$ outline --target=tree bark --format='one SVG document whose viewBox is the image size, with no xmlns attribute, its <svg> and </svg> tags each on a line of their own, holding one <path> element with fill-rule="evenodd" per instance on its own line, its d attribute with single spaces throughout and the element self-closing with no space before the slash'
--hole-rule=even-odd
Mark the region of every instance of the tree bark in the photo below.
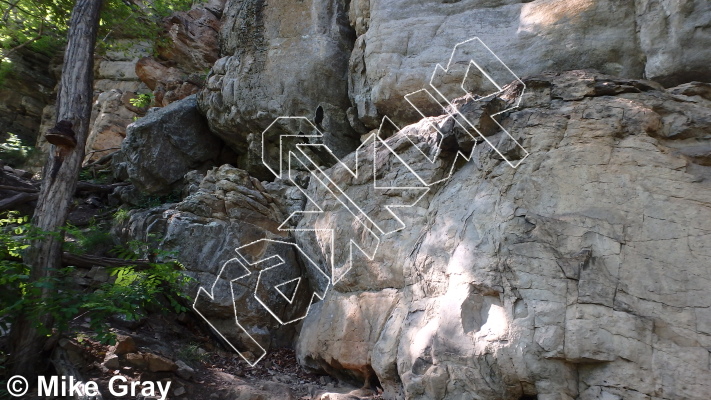
<svg viewBox="0 0 711 400">
<path fill-rule="evenodd" d="M 41 230 L 47 232 L 55 232 L 64 225 L 77 183 L 89 127 L 93 97 L 93 59 L 100 12 L 103 0 L 76 0 L 71 18 L 57 103 L 57 121 L 70 121 L 75 134 L 76 146 L 61 152 L 58 146 L 53 145 L 44 172 L 44 177 L 32 223 Z M 42 354 L 44 339 L 37 329 L 35 322 L 21 315 L 13 325 L 10 340 L 11 350 L 9 367 L 13 375 L 21 375 L 28 378 L 44 372 L 47 366 L 46 358 Z M 24 256 L 24 261 L 30 268 L 30 280 L 35 282 L 51 276 L 61 265 L 62 246 L 63 240 L 53 235 L 48 236 L 31 244 Z M 50 316 L 44 316 L 41 321 L 46 327 L 50 327 L 52 322 Z M 52 290 L 42 289 L 41 298 L 47 298 L 52 295 Z"/>
</svg>

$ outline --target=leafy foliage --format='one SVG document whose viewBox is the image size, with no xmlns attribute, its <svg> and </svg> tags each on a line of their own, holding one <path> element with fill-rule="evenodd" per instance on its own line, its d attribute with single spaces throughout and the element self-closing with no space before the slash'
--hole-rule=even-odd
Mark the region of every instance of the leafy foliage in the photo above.
<svg viewBox="0 0 711 400">
<path fill-rule="evenodd" d="M 89 167 L 81 170 L 79 174 L 79 180 L 82 181 L 89 182 L 97 184 L 107 184 L 111 182 L 113 178 L 113 176 L 109 168 L 98 170 L 98 171 L 91 167 Z"/>
<path fill-rule="evenodd" d="M 154 101 L 154 97 L 153 93 L 148 93 L 146 94 L 140 94 L 138 95 L 134 98 L 129 100 L 132 105 L 136 107 L 142 108 L 150 106 L 153 102 Z"/>
<path fill-rule="evenodd" d="M 0 143 L 0 158 L 6 163 L 14 167 L 20 167 L 26 159 L 30 157 L 34 150 L 34 147 L 24 145 L 18 136 L 12 133 L 8 133 L 8 138 L 2 143 Z"/>
<path fill-rule="evenodd" d="M 48 56 L 54 56 L 65 44 L 69 20 L 74 4 L 74 0 L 0 0 L 0 85 L 3 77 L 3 71 L 7 71 L 11 63 L 9 55 L 17 49 L 25 47 Z M 160 22 L 174 11 L 186 10 L 199 1 L 187 0 L 154 0 L 150 1 L 132 0 L 105 0 L 100 20 L 98 50 L 108 50 L 122 44 L 114 39 L 126 38 L 155 40 L 162 29 Z"/>
<path fill-rule="evenodd" d="M 199 345 L 194 343 L 192 343 L 187 346 L 183 347 L 179 350 L 177 354 L 177 358 L 185 362 L 194 367 L 198 367 L 200 364 L 205 363 L 209 360 L 209 353 L 201 352 L 201 349 Z"/>
<path fill-rule="evenodd" d="M 68 223 L 63 229 L 65 240 L 63 244 L 63 250 L 79 255 L 89 253 L 95 254 L 103 252 L 102 249 L 110 249 L 114 247 L 113 239 L 108 230 L 105 226 L 97 224 L 93 219 L 87 228 L 83 229 L 72 225 Z"/>
<path fill-rule="evenodd" d="M 128 221 L 130 217 L 129 210 L 123 207 L 121 207 L 116 210 L 113 214 L 113 218 L 114 220 L 117 224 L 121 224 Z"/>
<path fill-rule="evenodd" d="M 55 328 L 60 332 L 69 332 L 73 321 L 81 317 L 88 318 L 90 328 L 97 333 L 97 339 L 104 343 L 112 343 L 113 337 L 106 324 L 110 317 L 120 315 L 127 320 L 135 320 L 141 317 L 141 310 L 150 307 L 165 311 L 183 312 L 188 309 L 182 304 L 188 297 L 183 291 L 191 279 L 182 272 L 183 266 L 175 260 L 172 253 L 154 249 L 146 243 L 139 241 L 132 241 L 123 246 L 114 247 L 113 253 L 126 261 L 126 265 L 116 268 L 107 268 L 112 279 L 93 288 L 82 288 L 75 283 L 76 267 L 62 268 L 50 277 L 37 281 L 30 280 L 29 268 L 19 260 L 22 251 L 28 247 L 29 240 L 53 233 L 34 232 L 27 222 L 27 218 L 12 212 L 0 218 L 0 290 L 0 321 L 11 322 L 20 314 L 28 316 L 33 320 L 44 334 L 50 334 L 49 330 L 39 323 L 41 316 L 48 314 L 52 316 Z M 67 246 L 74 249 L 85 249 L 91 245 L 92 234 L 78 233 L 78 228 L 69 226 L 65 230 L 75 239 Z M 135 266 L 135 261 L 146 256 L 153 260 L 146 269 L 140 270 Z M 51 292 L 51 296 L 41 296 L 43 290 Z"/>
</svg>

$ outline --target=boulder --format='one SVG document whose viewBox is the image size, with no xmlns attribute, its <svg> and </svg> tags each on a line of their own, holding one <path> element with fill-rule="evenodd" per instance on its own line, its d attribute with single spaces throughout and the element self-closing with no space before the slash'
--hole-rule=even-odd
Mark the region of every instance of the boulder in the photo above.
<svg viewBox="0 0 711 400">
<path fill-rule="evenodd" d="M 223 147 L 222 141 L 211 133 L 204 119 L 198 111 L 195 97 L 192 96 L 160 109 L 152 109 L 145 116 L 128 126 L 126 138 L 122 144 L 120 153 L 114 157 L 114 171 L 118 178 L 124 175 L 140 190 L 152 194 L 165 194 L 174 189 L 188 171 L 198 168 L 206 168 L 218 161 Z"/>
<path fill-rule="evenodd" d="M 131 336 L 123 335 L 117 335 L 116 339 L 116 343 L 112 349 L 113 353 L 117 355 L 122 355 L 130 353 L 134 353 L 138 351 L 137 347 L 134 340 Z"/>
<path fill-rule="evenodd" d="M 181 360 L 178 360 L 176 363 L 177 366 L 176 375 L 183 379 L 187 380 L 191 378 L 194 374 L 195 373 L 194 369 Z"/>
<path fill-rule="evenodd" d="M 290 292 L 281 292 L 274 287 L 291 279 L 302 278 L 299 284 L 302 288 L 309 288 L 308 265 L 291 244 L 290 233 L 277 229 L 285 217 L 270 194 L 261 183 L 244 171 L 228 165 L 207 171 L 200 183 L 184 200 L 176 204 L 132 212 L 129 219 L 115 228 L 114 233 L 124 240 L 136 239 L 147 240 L 151 234 L 161 249 L 176 252 L 188 275 L 195 279 L 187 292 L 196 298 L 195 307 L 204 318 L 233 345 L 237 346 L 243 356 L 253 362 L 264 352 L 249 339 L 253 338 L 264 348 L 289 346 L 293 341 L 297 328 L 295 323 L 283 324 L 273 316 L 278 316 L 283 321 L 311 300 L 310 293 L 299 291 L 292 300 L 292 304 L 285 304 L 283 296 L 292 296 Z M 247 250 L 240 252 L 250 263 L 276 256 L 284 262 L 275 273 L 256 273 L 240 278 L 245 270 L 235 249 L 248 245 Z M 254 296 L 258 285 L 260 281 L 260 299 L 267 304 L 281 304 L 267 311 Z M 235 326 L 235 310 L 239 312 L 238 317 L 244 332 Z M 266 268 L 268 261 L 255 266 L 255 271 Z M 275 242 L 263 242 L 264 238 Z M 204 288 L 205 292 L 198 292 L 199 288 Z M 234 283 L 230 281 L 241 278 Z"/>
<path fill-rule="evenodd" d="M 299 244 L 326 265 L 332 250 L 337 271 L 347 264 L 348 254 L 338 240 L 360 239 L 362 249 L 377 249 L 371 258 L 356 252 L 353 267 L 304 321 L 296 352 L 301 365 L 364 382 L 377 378 L 389 399 L 518 399 L 532 395 L 540 399 L 665 398 L 705 399 L 711 387 L 708 347 L 711 327 L 709 277 L 711 238 L 706 227 L 711 219 L 711 145 L 711 109 L 702 84 L 667 90 L 652 82 L 614 77 L 587 71 L 541 74 L 523 80 L 528 87 L 519 108 L 503 115 L 499 122 L 531 154 L 527 156 L 505 144 L 503 132 L 483 132 L 500 154 L 480 138 L 469 162 L 455 168 L 451 179 L 429 187 L 429 191 L 411 207 L 396 210 L 405 227 L 375 241 L 364 236 L 321 185 L 311 184 L 307 195 L 318 200 L 323 213 L 305 214 L 297 228 L 332 229 L 340 237 L 332 248 L 325 231 L 296 233 Z M 439 115 L 406 127 L 386 141 L 414 171 L 426 177 L 439 170 L 449 171 L 456 150 L 466 149 L 467 142 L 459 139 L 451 117 Z M 325 172 L 377 224 L 387 226 L 381 212 L 385 205 L 405 204 L 407 192 L 382 196 L 363 194 L 372 182 L 333 169 Z M 375 156 L 360 156 L 364 166 L 376 162 L 378 175 L 397 186 L 408 172 L 381 146 Z M 444 151 L 431 163 L 420 163 L 422 152 L 429 155 L 440 138 Z M 458 110 L 478 110 L 471 98 L 458 101 Z M 522 160 L 516 169 L 502 160 L 502 154 L 510 160 Z M 442 137 L 433 132 L 432 125 L 440 128 Z M 355 154 L 343 160 L 353 164 Z"/>
<path fill-rule="evenodd" d="M 112 370 L 116 370 L 120 368 L 119 357 L 115 354 L 110 353 L 108 354 L 107 354 L 102 365 L 108 369 Z"/>
<path fill-rule="evenodd" d="M 131 366 L 137 368 L 142 369 L 146 367 L 147 363 L 145 359 L 143 354 L 133 353 L 128 353 L 125 357 L 126 363 Z"/>
<path fill-rule="evenodd" d="M 148 370 L 152 372 L 170 372 L 175 371 L 179 368 L 174 362 L 164 357 L 155 354 L 149 353 L 144 353 L 143 357 L 147 364 Z"/>
</svg>

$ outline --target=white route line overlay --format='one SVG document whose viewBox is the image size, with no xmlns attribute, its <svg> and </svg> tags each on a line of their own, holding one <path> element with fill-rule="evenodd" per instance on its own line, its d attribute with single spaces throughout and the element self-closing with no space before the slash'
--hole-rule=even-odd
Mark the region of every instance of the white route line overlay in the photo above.
<svg viewBox="0 0 711 400">
<path fill-rule="evenodd" d="M 209 293 L 201 286 L 192 307 L 211 327 L 224 340 L 251 366 L 255 365 L 266 355 L 266 351 L 242 326 L 239 322 L 232 283 L 250 275 L 250 271 L 243 263 L 253 265 L 272 259 L 278 259 L 278 263 L 260 271 L 255 289 L 254 297 L 282 326 L 305 318 L 316 298 L 322 301 L 329 287 L 335 285 L 352 268 L 353 252 L 354 246 L 372 262 L 380 244 L 380 237 L 369 225 L 375 227 L 382 236 L 405 229 L 406 225 L 391 209 L 413 207 L 428 193 L 430 186 L 449 179 L 453 173 L 457 157 L 463 157 L 466 161 L 470 161 L 474 148 L 469 155 L 458 152 L 447 176 L 435 182 L 428 183 L 383 140 L 380 134 L 386 121 L 393 125 L 399 133 L 400 130 L 387 116 L 383 117 L 378 133 L 370 135 L 355 152 L 355 167 L 353 171 L 324 144 L 310 144 L 307 139 L 323 137 L 323 133 L 306 117 L 283 116 L 276 119 L 262 132 L 262 160 L 265 167 L 277 178 L 282 178 L 284 171 L 283 138 L 305 138 L 307 143 L 296 143 L 296 147 L 309 165 L 293 151 L 288 151 L 288 178 L 306 197 L 309 202 L 316 207 L 317 211 L 294 211 L 277 229 L 281 231 L 326 231 L 330 233 L 331 249 L 331 273 L 330 277 L 307 256 L 297 244 L 267 239 L 261 239 L 235 249 L 240 258 L 234 258 L 224 263 L 213 284 Z M 437 63 L 428 85 L 450 106 L 451 112 L 442 107 L 448 117 L 458 116 L 513 168 L 517 168 L 529 154 L 513 136 L 496 121 L 495 117 L 518 107 L 526 87 L 522 80 L 510 70 L 493 51 L 477 37 L 455 44 L 446 68 Z M 514 164 L 485 137 L 433 83 L 438 71 L 448 72 L 458 47 L 471 42 L 476 42 L 485 48 L 523 87 L 512 107 L 490 116 L 496 124 L 523 152 L 523 157 Z M 327 286 L 321 295 L 313 293 L 308 308 L 302 317 L 284 322 L 271 310 L 257 294 L 262 273 L 285 263 L 278 255 L 249 264 L 238 250 L 262 241 L 266 241 L 286 244 L 292 246 L 326 278 Z M 356 179 L 359 175 L 359 152 L 368 145 L 373 147 L 373 181 L 374 189 L 387 190 L 393 189 L 408 190 L 423 190 L 422 194 L 409 204 L 384 206 L 400 226 L 396 229 L 386 232 L 371 219 L 308 155 L 303 148 L 319 147 L 328 152 L 347 171 Z M 355 219 L 375 240 L 375 247 L 370 254 L 363 249 L 351 238 L 349 245 L 349 253 L 346 270 L 336 278 L 336 270 L 334 255 L 335 229 L 320 228 L 289 228 L 287 222 L 298 215 L 324 213 L 323 208 L 297 183 L 292 175 L 292 159 L 298 162 L 350 212 Z M 214 289 L 227 264 L 236 260 L 246 273 L 230 281 L 236 325 L 246 334 L 261 351 L 261 355 L 253 362 L 247 359 L 196 307 L 201 292 L 214 301 Z M 423 186 L 415 187 L 378 187 L 376 178 L 375 155 L 377 142 L 382 144 L 415 176 Z M 282 119 L 297 119 L 310 125 L 317 134 L 279 135 L 279 167 L 277 172 L 266 162 L 265 143 L 265 134 Z M 291 305 L 301 282 L 300 277 L 276 285 L 272 287 Z M 486 98 L 500 94 L 504 89 L 474 60 L 470 60 L 460 86 L 465 94 L 471 96 L 464 86 L 473 64 L 499 91 L 486 96 Z M 405 95 L 405 99 L 423 118 L 428 119 L 422 111 L 410 100 L 411 96 L 423 91 L 435 102 L 440 103 L 427 89 L 423 88 Z M 434 154 L 431 158 L 415 145 L 415 147 L 433 164 L 441 153 L 441 139 Z M 280 287 L 296 281 L 294 292 L 290 298 L 281 291 Z M 471 137 L 476 138 L 454 117 L 455 122 Z M 441 131 L 430 121 L 430 126 L 443 136 Z M 335 193 L 325 181 L 329 183 L 340 193 Z"/>
<path fill-rule="evenodd" d="M 526 87 L 525 83 L 482 41 L 478 36 L 456 44 L 453 49 L 445 69 L 441 64 L 437 64 L 430 79 L 429 86 L 454 110 L 456 115 L 460 117 L 501 157 L 513 168 L 517 168 L 524 159 L 528 157 L 529 153 L 505 128 L 498 123 L 494 117 L 498 115 L 509 111 L 518 108 Z M 515 80 L 519 82 L 523 89 L 517 97 L 515 104 L 511 107 L 498 113 L 491 115 L 491 118 L 502 131 L 523 151 L 524 155 L 514 164 L 505 157 L 475 126 L 472 122 L 455 107 L 446 96 L 439 91 L 433 82 L 440 70 L 445 73 L 450 69 L 458 47 L 472 42 L 475 42 L 484 47 L 500 64 L 505 70 L 513 76 Z M 464 93 L 469 96 L 473 96 L 471 92 L 467 91 L 464 85 L 473 64 L 499 91 L 483 97 L 488 98 L 500 94 L 503 90 L 501 86 L 491 78 L 491 76 L 474 60 L 470 59 L 467 69 L 460 86 Z"/>
<path fill-rule="evenodd" d="M 193 303 L 193 308 L 226 343 L 246 362 L 252 367 L 256 365 L 266 354 L 266 350 L 258 342 L 240 323 L 237 310 L 234 291 L 232 283 L 253 274 L 245 265 L 252 265 L 274 259 L 278 259 L 278 263 L 260 271 L 254 291 L 254 297 L 277 321 L 284 325 L 298 321 L 306 317 L 311 307 L 314 302 L 314 298 L 323 299 L 330 286 L 330 279 L 301 249 L 297 244 L 283 241 L 268 239 L 260 239 L 236 248 L 235 251 L 239 256 L 226 261 L 221 268 L 211 288 L 209 294 L 204 287 L 200 287 Z M 307 309 L 303 316 L 284 322 L 273 312 L 257 294 L 260 284 L 262 273 L 276 267 L 283 265 L 284 261 L 280 256 L 275 255 L 250 263 L 246 259 L 242 254 L 240 250 L 262 242 L 267 242 L 284 244 L 296 248 L 306 260 L 318 270 L 326 278 L 326 287 L 321 294 L 314 292 Z M 236 346 L 217 329 L 207 317 L 201 313 L 197 306 L 197 303 L 202 293 L 211 300 L 215 300 L 214 291 L 216 286 L 224 272 L 227 265 L 236 261 L 240 267 L 244 269 L 245 273 L 229 281 L 231 294 L 233 301 L 233 309 L 235 317 L 235 322 L 238 328 L 252 340 L 253 344 L 260 348 L 260 353 L 255 361 L 250 361 L 243 353 L 238 350 Z M 293 302 L 298 286 L 294 289 L 294 295 L 290 301 L 278 287 L 298 279 L 300 284 L 301 277 L 283 283 L 275 285 L 273 288 L 291 304 Z"/>
</svg>

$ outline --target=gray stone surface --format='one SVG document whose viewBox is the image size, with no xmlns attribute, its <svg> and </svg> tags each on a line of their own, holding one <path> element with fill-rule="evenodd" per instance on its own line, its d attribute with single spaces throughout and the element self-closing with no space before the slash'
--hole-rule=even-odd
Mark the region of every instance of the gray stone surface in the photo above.
<svg viewBox="0 0 711 400">
<path fill-rule="evenodd" d="M 347 65 L 355 36 L 348 24 L 346 2 L 341 0 L 309 0 L 301 2 L 272 2 L 268 4 L 263 0 L 241 1 L 228 1 L 224 12 L 221 36 L 221 53 L 225 56 L 217 61 L 207 79 L 206 89 L 200 93 L 199 103 L 210 124 L 210 128 L 236 151 L 243 155 L 253 152 L 248 146 L 279 116 L 304 116 L 313 118 L 319 105 L 325 111 L 322 126 L 325 136 L 323 141 L 341 157 L 357 147 L 357 135 L 352 131 L 345 112 L 349 106 L 347 76 Z M 239 167 L 246 169 L 263 179 L 272 178 L 265 174 L 258 159 L 259 153 L 240 159 Z M 254 139 L 247 138 L 254 133 Z"/>
<path fill-rule="evenodd" d="M 200 286 L 211 292 L 214 283 L 213 300 L 203 295 L 195 305 L 215 328 L 242 351 L 249 351 L 256 355 L 258 349 L 250 347 L 248 337 L 235 326 L 235 306 L 239 313 L 239 321 L 249 334 L 265 348 L 291 346 L 296 332 L 296 324 L 281 325 L 253 297 L 255 283 L 258 273 L 233 285 L 229 282 L 243 274 L 243 270 L 234 260 L 222 271 L 227 262 L 238 257 L 235 249 L 265 238 L 277 241 L 290 241 L 289 233 L 277 229 L 284 217 L 272 197 L 255 178 L 250 177 L 245 171 L 226 165 L 207 172 L 196 189 L 179 203 L 147 210 L 132 211 L 129 219 L 114 228 L 114 234 L 125 240 L 134 239 L 153 241 L 157 247 L 175 252 L 191 277 L 195 280 L 187 291 L 192 296 L 196 295 Z M 263 275 L 261 279 L 268 292 L 266 303 L 273 304 L 282 297 L 272 287 L 287 280 L 285 277 L 302 275 L 302 263 L 290 245 L 268 244 L 250 247 L 245 257 L 266 258 L 270 255 L 280 256 L 285 263 L 278 274 Z M 283 319 L 310 299 L 299 292 L 292 305 L 272 310 Z M 303 284 L 306 289 L 309 285 L 305 279 Z"/>
<path fill-rule="evenodd" d="M 707 52 L 711 44 L 711 2 L 703 0 L 636 0 L 637 25 L 639 30 L 639 42 L 646 58 L 645 73 L 646 77 L 670 86 L 692 81 L 711 81 L 711 69 L 709 65 Z"/>
<path fill-rule="evenodd" d="M 404 125 L 420 119 L 401 96 L 422 88 L 431 76 L 436 63 L 446 64 L 455 44 L 472 37 L 480 37 L 519 77 L 549 71 L 590 68 L 618 76 L 658 80 L 665 85 L 675 85 L 685 82 L 711 79 L 707 51 L 711 37 L 711 6 L 706 0 L 647 0 L 625 1 L 603 0 L 498 0 L 484 1 L 470 0 L 437 2 L 397 0 L 393 1 L 351 1 L 350 19 L 359 36 L 350 60 L 349 85 L 350 96 L 359 118 L 368 128 L 375 128 L 384 114 Z"/>
<path fill-rule="evenodd" d="M 384 237 L 373 260 L 357 255 L 354 268 L 304 322 L 297 353 L 301 364 L 337 375 L 366 380 L 375 373 L 389 399 L 518 399 L 525 395 L 546 399 L 706 399 L 710 389 L 709 332 L 711 325 L 710 263 L 711 179 L 711 109 L 704 84 L 692 84 L 666 91 L 649 82 L 613 78 L 595 73 L 577 71 L 531 77 L 521 108 L 507 115 L 501 122 L 531 154 L 514 170 L 483 142 L 475 148 L 472 160 L 456 171 L 451 180 L 436 186 L 414 207 L 397 211 L 407 227 Z M 308 196 L 321 200 L 325 213 L 305 215 L 298 227 L 334 227 L 337 236 L 363 238 L 336 201 L 330 203 L 323 188 L 311 185 Z M 330 170 L 326 172 L 377 222 L 383 205 L 397 203 L 397 198 L 362 195 L 368 183 Z M 428 124 L 423 120 L 387 140 L 408 161 L 413 147 L 402 137 L 415 131 L 422 139 L 418 148 L 427 151 Z M 325 231 L 297 234 L 297 240 L 310 253 L 322 254 L 324 264 L 331 250 Z M 383 148 L 377 158 L 379 174 L 402 184 L 403 168 L 388 162 Z M 348 254 L 335 245 L 336 267 L 344 265 Z M 434 166 L 435 170 L 448 165 L 444 154 Z M 420 171 L 427 165 L 413 161 L 413 170 Z M 367 247 L 374 243 L 364 237 L 359 243 Z"/>
<path fill-rule="evenodd" d="M 114 170 L 117 177 L 126 176 L 141 191 L 154 194 L 165 194 L 174 189 L 188 171 L 200 168 L 206 168 L 218 160 L 223 146 L 222 141 L 211 133 L 204 119 L 198 112 L 195 96 L 192 96 L 160 109 L 153 109 L 142 118 L 128 126 L 126 138 L 122 144 L 120 153 L 114 157 Z"/>
<path fill-rule="evenodd" d="M 2 68 L 11 67 L 11 72 L 5 78 L 0 90 L 0 142 L 4 142 L 7 138 L 6 133 L 14 133 L 27 145 L 33 144 L 37 138 L 44 107 L 53 101 L 52 91 L 56 83 L 57 78 L 53 70 L 57 61 L 45 55 L 23 47 L 9 56 L 11 63 L 2 60 Z"/>
</svg>

